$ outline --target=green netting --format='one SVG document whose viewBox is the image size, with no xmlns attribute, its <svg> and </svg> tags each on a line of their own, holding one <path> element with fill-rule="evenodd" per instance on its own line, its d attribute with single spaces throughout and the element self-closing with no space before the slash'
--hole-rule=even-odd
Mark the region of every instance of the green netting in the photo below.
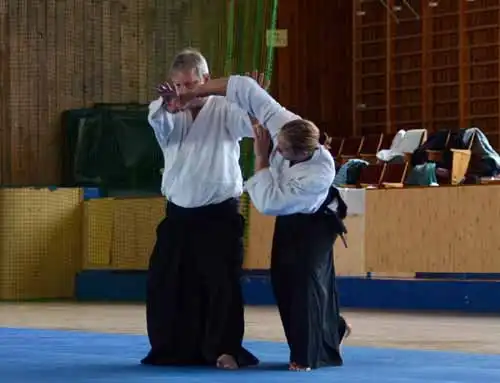
<svg viewBox="0 0 500 383">
<path fill-rule="evenodd" d="M 148 104 L 128 103 L 94 103 L 93 108 L 99 109 L 114 110 L 137 111 L 148 111 Z"/>
<path fill-rule="evenodd" d="M 120 105 L 98 105 L 94 108 L 66 111 L 63 115 L 63 127 L 66 133 L 68 150 L 66 155 L 64 181 L 65 186 L 92 186 L 107 189 L 118 189 L 144 191 L 160 191 L 161 177 L 160 170 L 163 166 L 163 155 L 156 141 L 154 134 L 147 121 L 147 106 L 139 105 Z"/>
</svg>

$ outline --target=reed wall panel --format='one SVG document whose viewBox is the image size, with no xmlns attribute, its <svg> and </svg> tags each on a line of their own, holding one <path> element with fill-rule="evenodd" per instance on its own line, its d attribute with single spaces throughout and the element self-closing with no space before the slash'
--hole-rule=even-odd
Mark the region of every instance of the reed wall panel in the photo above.
<svg viewBox="0 0 500 383">
<path fill-rule="evenodd" d="M 61 178 L 62 132 L 59 119 L 63 110 L 88 107 L 96 103 L 147 103 L 154 95 L 154 88 L 157 83 L 166 79 L 169 64 L 176 52 L 188 46 L 198 48 L 206 54 L 214 75 L 237 71 L 248 71 L 254 68 L 262 69 L 268 54 L 265 45 L 264 30 L 269 27 L 274 0 L 256 0 L 248 3 L 229 0 L 0 0 L 0 185 L 25 185 L 58 184 Z M 234 17 L 229 25 L 231 11 Z"/>
</svg>

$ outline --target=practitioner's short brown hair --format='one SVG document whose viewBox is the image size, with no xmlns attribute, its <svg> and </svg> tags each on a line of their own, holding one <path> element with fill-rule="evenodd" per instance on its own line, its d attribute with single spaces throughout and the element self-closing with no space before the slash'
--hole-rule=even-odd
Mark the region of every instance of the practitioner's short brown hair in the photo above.
<svg viewBox="0 0 500 383">
<path fill-rule="evenodd" d="M 313 122 L 306 120 L 301 119 L 297 120 L 294 120 L 287 123 L 282 127 L 280 133 L 290 146 L 290 149 L 295 153 L 312 153 L 319 145 L 320 132 L 317 126 Z"/>
</svg>

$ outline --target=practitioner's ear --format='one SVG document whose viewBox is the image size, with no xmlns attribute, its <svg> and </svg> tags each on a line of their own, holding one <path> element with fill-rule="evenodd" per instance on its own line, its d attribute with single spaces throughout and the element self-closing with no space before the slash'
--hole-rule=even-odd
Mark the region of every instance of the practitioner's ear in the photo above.
<svg viewBox="0 0 500 383">
<path fill-rule="evenodd" d="M 203 74 L 203 82 L 205 83 L 209 81 L 210 80 L 210 76 L 209 74 L 205 74 L 204 76 Z"/>
</svg>

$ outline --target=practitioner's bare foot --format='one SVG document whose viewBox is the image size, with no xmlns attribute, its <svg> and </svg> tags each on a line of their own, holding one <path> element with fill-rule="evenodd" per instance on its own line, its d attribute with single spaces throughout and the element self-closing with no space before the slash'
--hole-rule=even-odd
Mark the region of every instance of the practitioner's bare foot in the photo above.
<svg viewBox="0 0 500 383">
<path fill-rule="evenodd" d="M 307 372 L 311 371 L 311 368 L 309 367 L 305 367 L 301 366 L 294 362 L 291 362 L 289 365 L 289 370 L 292 371 L 303 372 Z"/>
<path fill-rule="evenodd" d="M 339 344 L 342 344 L 345 339 L 350 336 L 350 335 L 352 331 L 352 326 L 348 323 L 346 321 L 344 317 L 340 316 L 340 320 L 338 329 L 339 333 Z"/>
<path fill-rule="evenodd" d="M 346 323 L 346 329 L 344 337 L 344 339 L 346 339 L 351 335 L 352 331 L 352 325 L 348 323 Z"/>
<path fill-rule="evenodd" d="M 224 369 L 233 370 L 238 369 L 238 365 L 234 357 L 230 355 L 226 354 L 222 354 L 217 360 L 216 364 L 217 368 Z"/>
</svg>

